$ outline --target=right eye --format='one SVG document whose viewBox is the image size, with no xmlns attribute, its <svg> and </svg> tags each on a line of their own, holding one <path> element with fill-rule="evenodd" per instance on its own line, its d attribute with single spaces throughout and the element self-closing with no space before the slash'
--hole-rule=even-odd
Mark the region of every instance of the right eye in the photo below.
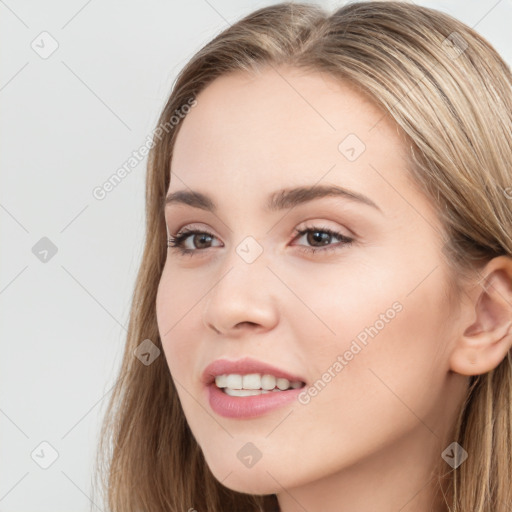
<svg viewBox="0 0 512 512">
<path fill-rule="evenodd" d="M 188 248 L 184 247 L 187 240 L 192 237 L 194 247 L 197 240 L 199 244 L 210 243 L 213 238 L 215 238 L 214 235 L 206 231 L 184 228 L 174 236 L 168 236 L 168 247 L 178 251 L 182 254 L 187 254 L 191 255 L 202 247 L 196 247 Z"/>
</svg>

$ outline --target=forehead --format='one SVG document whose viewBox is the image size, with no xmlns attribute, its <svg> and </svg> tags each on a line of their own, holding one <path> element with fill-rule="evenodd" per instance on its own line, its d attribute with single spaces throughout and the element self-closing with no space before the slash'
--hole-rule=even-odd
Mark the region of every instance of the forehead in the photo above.
<svg viewBox="0 0 512 512">
<path fill-rule="evenodd" d="M 358 189 L 367 195 L 377 194 L 384 184 L 380 172 L 395 174 L 393 180 L 402 180 L 405 168 L 403 139 L 383 111 L 352 87 L 326 74 L 283 67 L 278 69 L 266 68 L 256 73 L 237 72 L 219 77 L 197 96 L 197 104 L 183 120 L 174 148 L 171 169 L 181 180 L 171 180 L 170 190 L 187 187 L 197 189 L 237 193 L 243 189 L 262 192 L 306 183 L 337 184 Z"/>
</svg>

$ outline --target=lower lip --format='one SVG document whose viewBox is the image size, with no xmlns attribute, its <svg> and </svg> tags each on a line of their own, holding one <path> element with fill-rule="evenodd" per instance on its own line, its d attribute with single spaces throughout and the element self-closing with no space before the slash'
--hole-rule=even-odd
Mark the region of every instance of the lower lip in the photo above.
<svg viewBox="0 0 512 512">
<path fill-rule="evenodd" d="M 283 406 L 295 400 L 304 387 L 291 389 L 285 391 L 265 393 L 257 395 L 242 397 L 231 396 L 225 393 L 213 383 L 207 387 L 209 403 L 213 411 L 222 416 L 232 418 L 245 418 L 256 417 Z"/>
</svg>

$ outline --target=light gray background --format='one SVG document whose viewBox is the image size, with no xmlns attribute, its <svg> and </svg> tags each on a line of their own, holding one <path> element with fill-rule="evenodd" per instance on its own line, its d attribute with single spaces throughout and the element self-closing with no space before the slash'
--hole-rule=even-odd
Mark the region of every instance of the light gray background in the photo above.
<svg viewBox="0 0 512 512">
<path fill-rule="evenodd" d="M 1 261 L 0 287 L 1 325 L 0 390 L 0 511 L 7 512 L 102 510 L 101 503 L 94 504 L 91 489 L 92 468 L 100 422 L 121 360 L 132 291 L 143 245 L 145 158 L 103 201 L 93 198 L 93 188 L 101 185 L 142 145 L 155 126 L 176 74 L 193 54 L 214 35 L 249 12 L 272 2 L 248 0 L 138 1 L 37 1 L 0 0 L 0 80 L 1 122 L 0 155 L 2 182 L 0 190 Z M 512 0 L 420 1 L 416 3 L 446 11 L 473 27 L 489 40 L 508 62 L 512 62 Z M 45 236 L 57 247 L 57 253 L 43 264 L 31 250 Z M 44 59 L 30 47 L 33 41 L 48 52 L 51 40 L 37 37 L 46 30 L 59 45 L 52 55 Z M 51 462 L 51 450 L 41 442 L 47 441 L 58 453 L 58 458 L 45 470 L 37 463 Z M 319 2 L 327 8 L 339 7 L 343 2 Z"/>
</svg>

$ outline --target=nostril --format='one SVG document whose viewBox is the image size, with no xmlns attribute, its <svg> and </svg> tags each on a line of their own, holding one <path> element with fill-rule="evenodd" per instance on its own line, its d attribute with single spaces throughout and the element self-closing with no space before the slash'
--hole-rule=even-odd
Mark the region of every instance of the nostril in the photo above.
<svg viewBox="0 0 512 512">
<path fill-rule="evenodd" d="M 254 322 L 246 321 L 242 322 L 241 321 L 238 325 L 237 323 L 237 327 L 248 325 L 249 326 L 257 326 L 258 324 Z"/>
</svg>

